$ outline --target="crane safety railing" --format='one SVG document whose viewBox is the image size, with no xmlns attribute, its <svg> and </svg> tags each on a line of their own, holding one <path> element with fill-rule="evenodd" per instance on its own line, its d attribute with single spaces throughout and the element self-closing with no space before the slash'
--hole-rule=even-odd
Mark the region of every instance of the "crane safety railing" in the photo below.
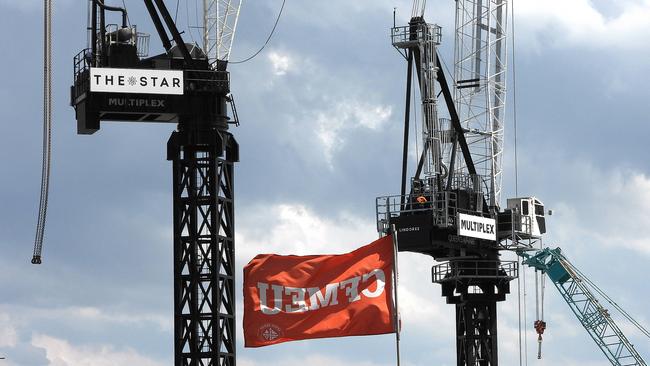
<svg viewBox="0 0 650 366">
<path fill-rule="evenodd" d="M 458 281 L 464 279 L 490 278 L 501 279 L 505 281 L 510 281 L 518 277 L 518 261 L 476 260 L 464 261 L 455 261 L 442 263 L 432 267 L 432 281 L 435 283 L 441 283 L 451 281 Z"/>
<path fill-rule="evenodd" d="M 75 78 L 79 75 L 93 66 L 93 57 L 91 48 L 87 48 L 82 50 L 74 56 L 73 61 L 74 70 L 73 70 Z"/>
<path fill-rule="evenodd" d="M 432 224 L 438 226 L 454 226 L 458 210 L 455 206 L 456 196 L 455 192 L 440 192 L 432 194 L 415 194 L 384 196 L 376 198 L 376 216 L 379 233 L 388 233 L 390 228 L 390 219 L 404 214 L 411 215 L 430 214 L 433 220 Z"/>
<path fill-rule="evenodd" d="M 441 27 L 435 24 L 420 23 L 406 26 L 399 26 L 391 28 L 391 41 L 393 46 L 399 48 L 407 48 L 416 46 L 421 42 L 431 42 L 437 45 L 441 43 L 442 34 Z"/>
<path fill-rule="evenodd" d="M 136 26 L 129 27 L 126 39 L 121 40 L 119 30 L 123 29 L 116 24 L 108 24 L 105 29 L 105 43 L 107 46 L 119 43 L 124 44 L 124 43 L 132 45 L 136 47 L 137 57 L 142 58 L 148 57 L 149 51 L 150 35 L 146 33 L 138 32 Z M 92 48 L 87 48 L 79 52 L 74 58 L 74 75 L 76 76 L 87 69 L 94 66 L 101 65 L 104 55 L 104 50 L 102 50 L 100 40 L 101 32 L 97 32 L 97 54 L 92 54 Z"/>
<path fill-rule="evenodd" d="M 228 71 L 205 70 L 185 70 L 184 76 L 185 80 L 185 89 L 191 92 L 201 92 L 205 91 L 209 92 L 220 91 L 228 91 L 230 83 L 230 75 Z"/>
<path fill-rule="evenodd" d="M 390 220 L 403 214 L 412 215 L 429 214 L 432 218 L 432 225 L 439 227 L 451 227 L 456 226 L 458 214 L 461 213 L 475 216 L 486 217 L 491 217 L 488 213 L 476 210 L 470 210 L 458 208 L 458 202 L 457 193 L 452 191 L 441 191 L 443 192 L 429 193 L 427 192 L 416 194 L 399 195 L 376 197 L 376 216 L 378 233 L 388 233 L 390 228 Z"/>
<path fill-rule="evenodd" d="M 121 39 L 120 31 L 124 31 L 124 29 L 116 24 L 108 24 L 106 27 L 106 45 L 108 46 L 114 44 L 129 44 L 136 47 L 137 51 L 137 56 L 140 58 L 148 57 L 150 35 L 146 33 L 137 32 L 137 27 L 134 25 L 128 28 L 127 38 Z"/>
<path fill-rule="evenodd" d="M 647 366 L 647 364 L 614 321 L 609 312 L 599 301 L 589 288 L 591 282 L 574 267 L 561 252 L 560 248 L 554 249 L 545 248 L 532 256 L 522 252 L 518 253 L 525 259 L 523 263 L 546 273 L 587 332 L 612 364 L 616 366 Z M 647 330 L 643 333 L 647 335 Z"/>
<path fill-rule="evenodd" d="M 230 82 L 230 75 L 228 71 L 205 70 L 184 70 L 184 86 L 186 91 L 193 92 L 209 92 L 229 90 Z M 75 56 L 73 61 L 74 67 L 74 86 L 71 92 L 74 100 L 82 96 L 90 90 L 90 68 L 93 67 L 93 57 L 91 49 L 84 49 Z"/>
<path fill-rule="evenodd" d="M 480 175 L 474 174 L 454 173 L 451 179 L 451 189 L 459 189 L 466 190 L 472 192 L 482 192 L 487 191 L 488 183 L 489 182 L 488 177 Z"/>
<path fill-rule="evenodd" d="M 72 95 L 71 100 L 75 100 L 80 97 L 90 89 L 90 80 L 89 71 L 94 62 L 92 51 L 89 47 L 79 52 L 73 59 L 74 74 L 74 85 L 71 91 Z"/>
<path fill-rule="evenodd" d="M 525 251 L 536 250 L 534 245 L 539 242 L 541 238 L 533 235 L 532 230 L 532 218 L 527 215 L 523 215 L 513 210 L 509 210 L 509 218 L 505 219 L 503 215 L 499 215 L 498 245 L 502 250 Z M 506 227 L 509 223 L 509 227 L 507 230 Z"/>
</svg>

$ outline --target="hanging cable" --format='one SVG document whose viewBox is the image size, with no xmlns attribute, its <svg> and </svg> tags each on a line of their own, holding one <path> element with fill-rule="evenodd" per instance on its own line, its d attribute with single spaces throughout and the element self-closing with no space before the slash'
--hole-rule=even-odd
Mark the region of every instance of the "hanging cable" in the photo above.
<svg viewBox="0 0 650 366">
<path fill-rule="evenodd" d="M 281 17 L 283 13 L 283 10 L 285 6 L 286 0 L 283 0 L 281 7 L 273 27 L 271 31 L 263 45 L 253 54 L 247 58 L 244 59 L 239 61 L 229 61 L 230 64 L 239 64 L 244 63 L 251 60 L 261 53 L 263 49 L 267 46 L 274 34 L 277 26 Z"/>
<path fill-rule="evenodd" d="M 513 113 L 514 135 L 514 157 L 515 187 L 515 196 L 518 197 L 518 157 L 517 134 L 517 106 L 516 97 L 517 93 L 516 82 L 516 60 L 515 55 L 516 51 L 515 34 L 515 23 L 514 0 L 511 3 L 511 24 L 512 56 L 512 68 L 513 90 Z"/>
<path fill-rule="evenodd" d="M 443 58 L 440 58 L 438 59 L 442 61 L 442 64 L 446 71 L 448 76 L 449 77 L 451 81 L 451 85 L 456 85 L 455 75 L 451 72 Z"/>
<path fill-rule="evenodd" d="M 541 350 L 543 338 L 542 336 L 546 328 L 546 323 L 543 316 L 544 286 L 544 279 L 543 274 L 535 270 L 535 290 L 536 312 L 536 319 L 534 323 L 534 327 L 538 336 L 537 338 L 538 346 L 537 359 L 541 359 Z M 541 278 L 541 286 L 540 283 L 540 276 Z M 539 312 L 541 307 L 541 313 Z"/>
<path fill-rule="evenodd" d="M 526 280 L 526 276 L 524 273 L 523 280 L 523 310 L 524 324 L 528 324 L 527 315 L 527 293 Z M 524 336 L 524 364 L 527 366 L 528 364 L 528 356 L 527 349 L 528 351 L 527 342 L 527 338 L 528 337 Z M 524 266 L 523 259 L 522 260 L 521 266 Z"/>
<path fill-rule="evenodd" d="M 538 285 L 539 279 L 539 274 L 537 270 L 536 269 L 534 273 L 535 283 L 535 292 L 536 302 L 535 300 L 536 319 L 540 319 L 539 316 L 540 316 L 539 309 L 539 295 L 538 297 L 539 291 L 539 283 Z"/>
<path fill-rule="evenodd" d="M 418 131 L 417 105 L 416 98 L 415 99 L 416 94 L 415 93 L 417 89 L 416 88 L 416 83 L 412 83 L 413 106 L 413 110 L 414 126 L 415 132 L 414 136 L 415 146 L 416 151 L 415 152 L 415 166 L 417 166 L 419 157 L 420 157 L 419 151 L 418 138 L 419 138 Z M 417 78 L 414 74 L 413 79 Z"/>
<path fill-rule="evenodd" d="M 564 260 L 562 263 L 568 268 L 577 273 L 586 284 L 593 289 L 609 303 L 622 315 L 629 321 L 641 332 L 647 337 L 650 338 L 650 332 L 637 321 L 619 305 L 612 299 L 602 290 L 578 269 L 574 266 L 565 258 L 563 258 Z"/>
<path fill-rule="evenodd" d="M 518 303 L 517 301 L 518 308 L 518 337 L 519 357 L 519 366 L 523 366 L 522 342 L 522 312 L 521 299 L 522 295 L 521 288 L 521 272 L 519 277 L 518 275 L 517 277 Z"/>
<path fill-rule="evenodd" d="M 198 0 L 195 0 L 194 2 L 195 8 L 194 6 L 195 14 L 195 28 L 200 29 L 204 29 L 205 24 L 202 26 L 200 25 L 201 23 L 199 19 L 199 9 Z"/>
<path fill-rule="evenodd" d="M 52 97 L 51 83 L 53 78 L 51 76 L 52 64 L 51 60 L 52 50 L 51 44 L 52 40 L 51 31 L 52 9 L 51 0 L 44 0 L 44 63 L 43 94 L 44 98 L 43 109 L 43 136 L 42 167 L 41 186 L 39 208 L 32 262 L 34 264 L 40 264 L 45 226 L 48 200 L 50 171 L 51 165 L 51 134 L 52 105 L 51 101 Z"/>
<path fill-rule="evenodd" d="M 127 22 L 130 28 L 131 24 L 130 19 L 128 15 L 128 11 L 126 14 Z M 127 9 L 125 2 L 125 0 L 122 0 L 124 10 L 125 9 Z"/>
<path fill-rule="evenodd" d="M 187 0 L 185 1 L 186 19 L 186 26 L 189 34 L 192 41 L 192 44 L 195 45 L 196 43 L 195 39 L 194 38 L 190 20 L 190 14 L 188 2 Z"/>
</svg>

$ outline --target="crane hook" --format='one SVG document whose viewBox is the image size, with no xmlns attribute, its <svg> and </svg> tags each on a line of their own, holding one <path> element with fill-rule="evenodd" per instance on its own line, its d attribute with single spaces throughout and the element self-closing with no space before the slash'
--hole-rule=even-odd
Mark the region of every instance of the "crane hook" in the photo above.
<svg viewBox="0 0 650 366">
<path fill-rule="evenodd" d="M 541 351 L 542 343 L 543 339 L 542 336 L 546 328 L 546 322 L 542 320 L 536 320 L 534 323 L 534 327 L 538 335 L 538 353 L 537 358 L 541 360 Z"/>
</svg>

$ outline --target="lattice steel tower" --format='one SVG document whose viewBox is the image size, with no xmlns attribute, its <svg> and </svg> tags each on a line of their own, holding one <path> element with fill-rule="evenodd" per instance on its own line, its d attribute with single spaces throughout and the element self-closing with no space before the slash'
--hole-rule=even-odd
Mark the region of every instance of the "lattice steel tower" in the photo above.
<svg viewBox="0 0 650 366">
<path fill-rule="evenodd" d="M 502 165 L 506 87 L 506 67 L 507 61 L 506 38 L 507 0 L 457 0 L 456 5 L 456 19 L 454 77 L 456 81 L 455 99 L 461 124 L 466 131 L 466 137 L 478 174 L 487 178 L 486 183 L 490 206 L 500 206 L 502 178 Z M 463 161 L 459 160 L 457 165 L 458 169 L 462 169 Z"/>
<path fill-rule="evenodd" d="M 167 142 L 167 157 L 173 164 L 173 235 L 174 309 L 175 366 L 232 366 L 236 365 L 235 311 L 234 164 L 239 158 L 239 146 L 228 126 L 239 123 L 230 90 L 230 80 L 227 65 L 240 7 L 242 1 L 204 1 L 204 45 L 186 44 L 163 0 L 143 0 L 165 50 L 162 54 L 148 57 L 148 37 L 129 24 L 126 9 L 105 4 L 103 0 L 89 0 L 89 45 L 74 58 L 74 81 L 71 91 L 71 104 L 75 107 L 78 134 L 91 134 L 99 130 L 101 121 L 168 122 L 178 126 Z M 121 25 L 107 24 L 107 12 L 121 12 Z"/>
<path fill-rule="evenodd" d="M 242 0 L 203 0 L 204 7 L 203 28 L 203 47 L 210 62 L 213 64 L 218 61 L 223 61 L 227 62 L 230 58 L 231 48 L 239 17 Z"/>
<path fill-rule="evenodd" d="M 377 222 L 380 235 L 396 234 L 399 250 L 428 254 L 440 263 L 432 268 L 432 281 L 441 284 L 443 298 L 455 306 L 457 366 L 498 366 L 497 337 L 497 302 L 504 301 L 510 290 L 510 281 L 518 276 L 518 262 L 500 260 L 499 251 L 511 246 L 513 212 L 500 212 L 501 176 L 505 90 L 505 36 L 506 0 L 456 0 L 455 64 L 453 79 L 449 80 L 437 51 L 441 41 L 441 28 L 424 20 L 425 1 L 415 0 L 408 26 L 395 26 L 391 32 L 392 43 L 407 61 L 407 74 L 401 195 L 377 198 Z M 408 185 L 408 173 L 409 144 L 412 80 L 417 82 L 420 98 L 420 127 L 414 139 L 421 142 L 416 167 Z M 496 224 L 510 220 L 508 224 L 502 229 Z"/>
</svg>

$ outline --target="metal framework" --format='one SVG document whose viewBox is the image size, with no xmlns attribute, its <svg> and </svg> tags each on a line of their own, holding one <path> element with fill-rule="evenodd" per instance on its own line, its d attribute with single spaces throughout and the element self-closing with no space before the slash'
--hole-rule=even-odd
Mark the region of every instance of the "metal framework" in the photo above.
<svg viewBox="0 0 650 366">
<path fill-rule="evenodd" d="M 470 304 L 462 304 L 456 305 L 456 333 L 457 339 L 456 343 L 458 363 L 462 365 L 494 365 L 498 364 L 497 340 L 497 309 L 496 302 L 492 301 L 486 301 L 482 302 L 474 302 Z"/>
<path fill-rule="evenodd" d="M 613 366 L 646 366 L 647 364 L 642 358 L 614 321 L 607 310 L 601 304 L 587 285 L 592 283 L 574 267 L 562 253 L 559 248 L 554 249 L 546 248 L 531 256 L 524 253 L 519 254 L 526 258 L 524 263 L 547 274 L 553 283 L 585 329 Z"/>
<path fill-rule="evenodd" d="M 437 107 L 437 96 L 435 86 L 438 70 L 436 55 L 436 47 L 440 44 L 441 36 L 441 30 L 439 26 L 422 22 L 413 22 L 408 26 L 396 27 L 392 28 L 391 39 L 394 46 L 398 48 L 415 49 L 416 64 L 420 65 L 417 71 L 419 78 L 422 136 L 422 172 L 426 182 L 431 182 L 438 175 L 442 173 L 441 163 L 442 133 L 439 123 Z M 417 13 L 414 5 L 413 13 Z"/>
<path fill-rule="evenodd" d="M 516 252 L 532 251 L 543 246 L 541 237 L 532 236 L 532 218 L 511 210 L 499 215 L 499 248 L 503 250 L 518 251 Z"/>
<path fill-rule="evenodd" d="M 518 276 L 518 263 L 513 261 L 485 260 L 455 260 L 432 267 L 432 274 L 433 282 L 441 284 L 443 296 L 447 298 L 448 303 L 455 304 L 456 310 L 456 331 L 457 365 L 468 365 L 489 366 L 498 365 L 497 338 L 497 302 L 504 300 L 506 295 L 509 291 L 509 282 Z"/>
<path fill-rule="evenodd" d="M 507 0 L 457 0 L 456 5 L 456 33 L 454 71 L 455 85 L 455 98 L 461 123 L 467 132 L 467 141 L 471 151 L 478 174 L 486 178 L 489 206 L 499 206 L 501 197 L 503 148 L 506 87 L 506 66 L 507 62 L 506 37 Z M 463 170 L 463 161 L 458 159 L 456 169 Z"/>
<path fill-rule="evenodd" d="M 214 65 L 219 61 L 228 61 L 231 53 L 232 44 L 238 21 L 242 0 L 203 0 L 204 12 L 204 16 L 203 21 L 204 25 L 203 42 L 203 48 L 211 64 Z"/>
<path fill-rule="evenodd" d="M 173 133 L 168 146 L 168 160 L 173 160 L 174 233 L 175 365 L 191 366 L 208 365 L 235 366 L 235 295 L 234 272 L 235 261 L 234 232 L 234 197 L 233 166 L 236 154 L 236 143 L 230 134 L 223 133 L 226 150 L 225 159 L 220 149 L 222 139 L 213 131 L 203 131 L 198 134 L 214 136 L 205 144 L 197 144 L 193 131 L 182 131 Z"/>
</svg>

